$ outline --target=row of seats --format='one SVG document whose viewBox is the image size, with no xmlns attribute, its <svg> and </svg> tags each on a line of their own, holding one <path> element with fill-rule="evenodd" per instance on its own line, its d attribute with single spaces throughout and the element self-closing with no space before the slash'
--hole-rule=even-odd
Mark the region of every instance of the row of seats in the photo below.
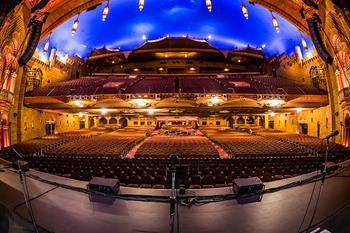
<svg viewBox="0 0 350 233">
<path fill-rule="evenodd" d="M 153 94 L 158 93 L 174 93 L 178 87 L 181 93 L 232 93 L 230 92 L 243 93 L 270 94 L 311 94 L 322 95 L 326 92 L 310 86 L 306 86 L 287 79 L 273 77 L 265 75 L 242 74 L 240 75 L 200 75 L 192 76 L 178 76 L 179 86 L 175 88 L 176 84 L 174 76 L 138 76 L 134 77 L 126 76 L 108 77 L 100 76 L 84 77 L 77 79 L 63 82 L 55 83 L 45 87 L 41 87 L 28 94 L 32 96 L 53 96 L 86 95 L 109 94 L 132 94 L 149 93 Z"/>
<path fill-rule="evenodd" d="M 179 183 L 185 184 L 186 188 L 204 188 L 223 187 L 232 185 L 232 180 L 238 178 L 259 177 L 265 182 L 287 178 L 314 171 L 320 169 L 322 166 L 323 159 L 319 157 L 300 157 L 272 158 L 263 157 L 249 159 L 245 158 L 231 159 L 180 159 L 176 167 L 178 176 Z M 94 157 L 60 156 L 30 156 L 25 158 L 29 163 L 32 168 L 45 172 L 70 178 L 88 181 L 95 176 L 119 179 L 122 185 L 131 187 L 154 188 L 169 188 L 170 182 L 170 163 L 168 159 L 121 159 L 109 157 L 98 158 Z"/>
</svg>

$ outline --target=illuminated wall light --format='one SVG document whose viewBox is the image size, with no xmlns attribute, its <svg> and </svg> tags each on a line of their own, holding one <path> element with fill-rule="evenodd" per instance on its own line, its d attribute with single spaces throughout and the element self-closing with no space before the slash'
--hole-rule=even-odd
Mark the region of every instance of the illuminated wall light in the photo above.
<svg viewBox="0 0 350 233">
<path fill-rule="evenodd" d="M 296 108 L 296 112 L 298 113 L 302 112 L 303 109 L 301 108 Z"/>
<path fill-rule="evenodd" d="M 191 66 L 190 71 L 192 71 L 196 70 L 193 66 L 192 68 Z"/>
<path fill-rule="evenodd" d="M 185 58 L 189 57 L 187 56 L 189 55 L 185 54 Z"/>
<path fill-rule="evenodd" d="M 307 51 L 308 53 L 308 46 L 305 38 L 302 36 L 301 38 L 301 42 L 303 47 L 306 53 Z"/>
<path fill-rule="evenodd" d="M 106 6 L 105 5 L 102 16 L 102 21 L 105 21 L 108 15 L 109 11 L 109 0 Z"/>
<path fill-rule="evenodd" d="M 275 17 L 271 11 L 272 18 L 272 22 L 275 29 L 278 34 L 280 32 L 280 28 L 276 18 Z"/>
<path fill-rule="evenodd" d="M 144 7 L 144 0 L 139 0 L 139 4 L 138 7 L 139 5 L 139 10 L 142 11 Z"/>
<path fill-rule="evenodd" d="M 145 107 L 147 104 L 145 100 L 141 99 L 136 99 L 135 102 L 138 106 L 139 107 Z"/>
<path fill-rule="evenodd" d="M 137 68 L 132 69 L 136 72 L 140 70 Z"/>
<path fill-rule="evenodd" d="M 165 58 L 168 58 L 168 56 L 169 55 L 165 54 Z"/>
<path fill-rule="evenodd" d="M 242 12 L 244 16 L 246 19 L 247 20 L 248 20 L 249 14 L 246 6 L 242 3 L 241 6 Z"/>
<path fill-rule="evenodd" d="M 209 106 L 216 105 L 221 101 L 218 99 L 219 98 L 215 96 L 215 97 L 210 98 L 209 102 Z"/>
<path fill-rule="evenodd" d="M 213 11 L 212 10 L 212 4 L 211 0 L 206 0 L 206 5 L 208 9 L 209 12 Z"/>
<path fill-rule="evenodd" d="M 103 115 L 107 113 L 108 111 L 108 109 L 103 109 L 105 108 L 101 109 L 100 110 L 101 114 L 103 114 Z"/>
<path fill-rule="evenodd" d="M 272 118 L 273 116 L 274 118 L 275 114 L 274 112 L 270 112 L 269 114 Z"/>
<path fill-rule="evenodd" d="M 74 22 L 72 28 L 72 36 L 74 36 L 77 31 L 79 24 L 79 14 L 77 18 Z"/>
<path fill-rule="evenodd" d="M 84 115 L 84 114 L 80 112 L 78 115 L 81 119 Z"/>
<path fill-rule="evenodd" d="M 148 113 L 149 115 L 153 115 L 155 111 L 154 109 L 148 109 Z"/>
<path fill-rule="evenodd" d="M 229 68 L 225 68 L 224 71 L 227 72 L 229 71 Z"/>
<path fill-rule="evenodd" d="M 269 106 L 274 107 L 280 106 L 283 102 L 283 100 L 273 99 L 268 101 L 269 105 Z"/>
</svg>

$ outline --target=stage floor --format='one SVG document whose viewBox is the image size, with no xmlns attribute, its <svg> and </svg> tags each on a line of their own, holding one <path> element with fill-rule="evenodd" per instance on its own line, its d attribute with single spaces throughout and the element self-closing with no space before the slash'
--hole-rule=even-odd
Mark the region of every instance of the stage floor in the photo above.
<svg viewBox="0 0 350 233">
<path fill-rule="evenodd" d="M 105 233 L 169 232 L 169 203 L 149 202 L 109 199 L 104 202 L 92 202 L 87 194 L 50 185 L 27 177 L 30 196 L 34 198 L 31 202 L 37 223 L 43 228 L 56 233 L 74 233 L 79 232 L 94 233 L 98 232 Z M 225 201 L 189 207 L 178 205 L 174 232 L 203 233 L 230 233 L 234 232 L 247 233 L 257 232 L 262 233 L 296 233 L 303 219 L 314 183 L 304 185 L 272 193 L 265 194 L 260 202 L 241 204 L 236 200 Z M 331 232 L 350 232 L 350 225 L 348 221 L 350 214 L 349 204 L 350 200 L 350 167 L 340 174 L 326 180 L 319 202 L 318 210 L 314 219 L 314 224 L 319 223 L 322 229 L 326 228 Z M 23 201 L 22 188 L 17 174 L 11 171 L 5 170 L 0 173 L 0 203 L 12 212 L 15 210 L 19 215 L 29 219 L 25 205 L 20 205 Z M 315 186 L 315 194 L 301 229 L 305 229 L 309 224 L 320 184 L 318 181 Z M 168 190 L 147 190 L 147 195 L 161 195 L 168 194 Z M 85 186 L 85 182 L 66 180 L 70 185 Z M 230 189 L 223 189 L 218 191 L 208 191 L 208 193 L 215 193 L 219 192 L 228 193 Z M 16 222 L 26 228 L 27 233 L 28 226 L 23 222 Z M 135 194 L 142 193 L 142 189 L 134 189 Z M 122 191 L 131 193 L 130 189 Z"/>
</svg>

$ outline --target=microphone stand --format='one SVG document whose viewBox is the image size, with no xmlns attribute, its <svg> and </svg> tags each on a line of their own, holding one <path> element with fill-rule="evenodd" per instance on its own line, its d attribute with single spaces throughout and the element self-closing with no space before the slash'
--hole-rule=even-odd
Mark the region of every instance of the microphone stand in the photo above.
<svg viewBox="0 0 350 233">
<path fill-rule="evenodd" d="M 21 185 L 22 185 L 23 193 L 24 198 L 26 206 L 34 228 L 35 232 L 37 233 L 39 232 L 38 229 L 34 215 L 31 204 L 29 200 L 30 194 L 29 196 L 29 191 L 27 187 L 26 175 L 24 170 L 22 170 L 22 162 L 23 161 L 19 160 L 24 158 L 12 147 L 12 149 L 17 155 L 20 159 L 17 160 L 17 164 L 19 177 Z"/>
<path fill-rule="evenodd" d="M 176 177 L 176 161 L 177 159 L 176 154 L 175 156 L 171 156 L 171 171 L 172 175 L 171 180 L 171 185 L 170 204 L 170 212 L 169 210 L 170 218 L 169 229 L 169 233 L 173 233 L 174 231 L 174 225 L 175 213 L 176 195 L 175 185 Z"/>
</svg>

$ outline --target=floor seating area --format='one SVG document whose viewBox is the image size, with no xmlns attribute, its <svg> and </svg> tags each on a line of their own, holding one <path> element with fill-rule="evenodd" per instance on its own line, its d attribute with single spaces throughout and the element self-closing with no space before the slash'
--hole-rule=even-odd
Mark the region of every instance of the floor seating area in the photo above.
<svg viewBox="0 0 350 233">
<path fill-rule="evenodd" d="M 37 153 L 45 151 L 56 148 L 63 144 L 88 138 L 102 134 L 107 132 L 108 130 L 104 128 L 94 127 L 95 128 L 76 130 L 78 131 L 73 131 L 65 133 L 56 134 L 42 137 L 33 139 L 18 144 L 12 145 L 19 153 L 24 155 Z"/>
<path fill-rule="evenodd" d="M 223 130 L 214 129 L 210 130 L 204 130 L 208 137 L 223 148 L 231 157 L 248 157 L 277 156 L 281 157 L 288 156 L 306 156 L 309 154 L 305 151 L 300 149 L 294 145 L 283 141 L 277 140 L 273 138 L 265 137 L 257 135 L 252 135 L 247 132 L 243 132 L 231 130 Z"/>
<path fill-rule="evenodd" d="M 264 136 L 266 138 L 270 138 L 275 140 L 279 140 L 283 142 L 286 142 L 292 145 L 296 146 L 300 146 L 308 149 L 314 152 L 314 154 L 323 155 L 325 154 L 326 148 L 326 141 L 316 137 L 307 136 L 300 134 L 294 134 L 283 132 L 275 132 L 272 131 L 268 132 L 260 132 L 259 134 Z M 340 157 L 350 154 L 350 148 L 348 148 L 338 144 L 330 142 L 328 146 L 329 146 L 329 154 L 333 156 Z"/>
<path fill-rule="evenodd" d="M 171 154 L 175 154 L 182 158 L 212 158 L 219 157 L 218 152 L 208 139 L 202 136 L 165 136 L 157 135 L 149 138 L 143 143 L 136 153 L 136 158 L 146 158 L 144 157 L 153 158 L 168 158 Z"/>
</svg>

